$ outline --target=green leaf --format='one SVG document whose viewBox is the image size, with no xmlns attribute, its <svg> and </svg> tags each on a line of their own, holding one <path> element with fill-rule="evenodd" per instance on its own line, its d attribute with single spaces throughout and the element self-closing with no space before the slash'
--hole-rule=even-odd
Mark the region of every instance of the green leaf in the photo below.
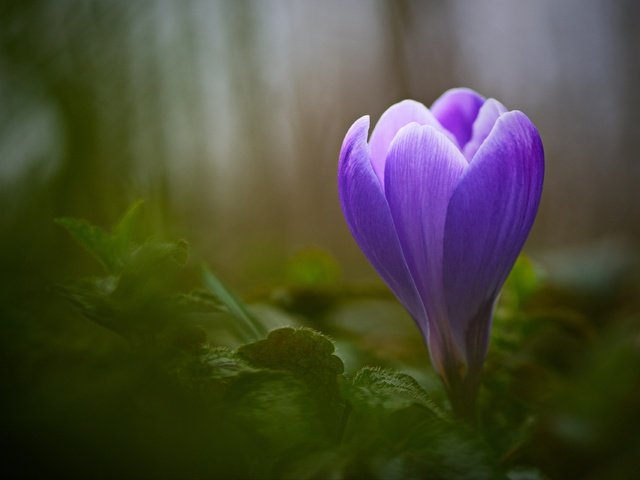
<svg viewBox="0 0 640 480">
<path fill-rule="evenodd" d="M 73 304 L 88 319 L 120 335 L 129 340 L 149 338 L 166 326 L 166 322 L 169 312 L 170 298 L 159 294 L 153 290 L 154 286 L 140 284 L 130 278 L 124 283 L 125 276 L 105 276 L 107 277 L 88 278 L 54 287 L 59 293 Z"/>
<path fill-rule="evenodd" d="M 176 293 L 182 278 L 180 269 L 185 266 L 188 258 L 189 246 L 185 240 L 167 241 L 149 240 L 141 244 L 135 243 L 132 237 L 135 223 L 142 201 L 133 204 L 109 233 L 102 229 L 83 220 L 68 218 L 60 218 L 55 221 L 67 230 L 76 241 L 100 261 L 108 275 L 101 279 L 89 279 L 57 287 L 58 291 L 76 306 L 88 318 L 136 343 L 150 345 L 160 339 L 171 336 L 171 332 L 180 337 L 179 344 L 196 346 L 202 333 L 189 327 L 182 322 L 185 314 L 200 312 L 223 312 L 229 309 L 230 301 L 225 305 L 213 294 L 201 291 L 188 294 Z M 109 284 L 109 289 L 103 288 L 103 284 Z M 260 338 L 257 334 L 250 339 Z"/>
<path fill-rule="evenodd" d="M 140 207 L 144 204 L 144 200 L 138 200 L 132 204 L 118 222 L 113 229 L 113 236 L 124 241 L 132 241 L 132 232 L 135 222 L 133 221 L 137 219 L 140 212 Z"/>
<path fill-rule="evenodd" d="M 412 377 L 395 371 L 369 367 L 365 367 L 344 385 L 343 392 L 351 407 L 345 426 L 343 438 L 343 446 L 357 452 L 352 468 L 357 465 L 357 474 L 364 478 L 402 479 L 407 478 L 479 479 L 501 479 L 494 466 L 495 462 L 486 448 L 474 432 L 465 425 L 456 423 L 446 415 Z"/>
<path fill-rule="evenodd" d="M 133 226 L 143 202 L 139 200 L 128 209 L 115 226 L 111 233 L 82 219 L 64 217 L 53 220 L 68 231 L 76 241 L 100 262 L 108 273 L 117 273 L 123 268 L 126 258 L 134 246 L 132 235 Z"/>
<path fill-rule="evenodd" d="M 286 327 L 271 331 L 266 339 L 238 348 L 238 354 L 257 367 L 289 372 L 306 385 L 315 401 L 328 433 L 334 436 L 339 430 L 344 404 L 341 397 L 339 385 L 344 369 L 343 363 L 334 353 L 335 347 L 329 339 L 320 333 L 307 328 L 294 328 Z"/>
<path fill-rule="evenodd" d="M 180 293 L 173 295 L 173 303 L 178 310 L 185 313 L 205 313 L 226 311 L 218 298 L 207 291 L 203 289 L 196 289 L 188 293 Z"/>
<path fill-rule="evenodd" d="M 120 331 L 120 329 L 113 321 L 117 309 L 110 297 L 116 289 L 118 281 L 117 277 L 111 276 L 97 278 L 89 278 L 74 282 L 55 285 L 54 289 L 73 304 L 86 317 L 101 325 L 110 329 Z"/>
<path fill-rule="evenodd" d="M 337 385 L 336 376 L 344 372 L 344 366 L 341 360 L 333 354 L 335 350 L 333 343 L 325 336 L 318 332 L 308 328 L 296 328 L 286 327 L 271 331 L 266 339 L 240 347 L 237 352 L 254 365 L 275 370 L 285 370 L 305 379 L 308 383 L 312 383 L 322 387 Z"/>
<path fill-rule="evenodd" d="M 118 272 L 104 277 L 86 279 L 56 286 L 56 290 L 66 298 L 89 319 L 131 340 L 141 341 L 146 338 L 151 339 L 157 333 L 180 320 L 179 314 L 195 311 L 196 295 L 180 297 L 175 291 L 178 276 L 177 271 L 186 255 L 187 244 L 183 241 L 177 242 L 148 242 L 136 248 L 130 255 L 120 257 Z M 212 300 L 206 299 L 208 311 L 221 311 Z M 205 296 L 198 299 L 200 310 L 205 306 Z"/>
<path fill-rule="evenodd" d="M 84 220 L 72 218 L 59 218 L 54 221 L 67 230 L 75 240 L 101 263 L 107 272 L 114 273 L 118 271 L 122 266 L 122 262 L 111 235 L 99 227 L 95 226 Z"/>
<path fill-rule="evenodd" d="M 224 396 L 227 414 L 234 424 L 236 431 L 244 433 L 243 446 L 246 478 L 280 478 L 268 474 L 284 462 L 289 462 L 294 455 L 298 455 L 302 452 L 314 452 L 328 443 L 324 427 L 318 413 L 317 402 L 305 383 L 288 372 L 278 371 L 260 371 L 255 373 L 242 375 L 232 382 Z"/>
<path fill-rule="evenodd" d="M 187 262 L 189 250 L 189 243 L 182 239 L 168 242 L 152 241 L 146 242 L 132 250 L 130 256 L 127 260 L 127 267 L 131 270 L 144 271 L 155 270 L 168 267 L 184 266 Z"/>
<path fill-rule="evenodd" d="M 318 419 L 315 415 L 314 401 L 303 382 L 284 372 L 273 372 L 259 371 L 255 373 L 245 375 L 234 381 L 225 397 L 228 404 L 232 406 L 232 411 L 237 417 L 247 420 L 248 427 L 252 429 L 262 436 L 274 440 L 278 443 L 291 443 L 291 447 L 305 437 L 306 432 L 310 430 L 320 433 L 321 429 Z"/>
<path fill-rule="evenodd" d="M 206 288 L 214 295 L 218 298 L 238 322 L 237 326 L 246 341 L 253 341 L 264 337 L 266 331 L 260 323 L 233 294 L 209 269 L 203 266 L 202 269 L 203 280 Z"/>
<path fill-rule="evenodd" d="M 194 355 L 185 355 L 179 358 L 177 362 L 170 370 L 181 382 L 197 390 L 209 390 L 212 386 L 217 386 L 228 383 L 235 378 L 243 374 L 259 372 L 259 370 L 251 365 L 234 351 L 226 347 L 206 347 Z"/>
<path fill-rule="evenodd" d="M 212 412 L 216 417 L 222 415 L 233 427 L 231 432 L 215 432 L 216 435 L 226 435 L 241 436 L 239 442 L 245 455 L 243 470 L 249 478 L 263 477 L 280 463 L 290 460 L 289 452 L 295 451 L 295 455 L 313 452 L 328 441 L 315 393 L 302 378 L 286 370 L 265 368 L 252 363 L 243 355 L 224 347 L 206 347 L 194 355 L 182 355 L 171 370 L 172 374 L 182 383 L 200 394 L 204 404 L 215 406 Z"/>
<path fill-rule="evenodd" d="M 365 367 L 357 372 L 351 381 L 345 384 L 344 391 L 346 397 L 354 408 L 368 409 L 381 412 L 385 411 L 388 413 L 405 409 L 414 405 L 419 405 L 427 409 L 442 420 L 449 419 L 446 415 L 411 376 L 399 372 L 373 367 Z"/>
</svg>

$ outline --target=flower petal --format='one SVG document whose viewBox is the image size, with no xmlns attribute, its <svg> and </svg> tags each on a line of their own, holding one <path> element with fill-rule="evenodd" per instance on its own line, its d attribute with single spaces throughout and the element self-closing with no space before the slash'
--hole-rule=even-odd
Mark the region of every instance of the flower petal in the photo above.
<svg viewBox="0 0 640 480">
<path fill-rule="evenodd" d="M 472 159 L 480 146 L 488 136 L 500 115 L 507 112 L 507 108 L 495 99 L 488 99 L 482 106 L 479 111 L 476 119 L 473 125 L 472 137 L 464 147 L 463 153 L 468 162 Z"/>
<path fill-rule="evenodd" d="M 454 333 L 466 345 L 467 359 L 470 364 L 481 363 L 486 353 L 493 304 L 531 229 L 541 197 L 544 171 L 544 154 L 540 136 L 534 125 L 521 111 L 511 111 L 500 116 L 490 134 L 480 147 L 452 195 L 447 214 L 444 238 L 444 251 L 443 282 L 449 319 Z"/>
<path fill-rule="evenodd" d="M 384 173 L 387 154 L 390 144 L 395 136 L 401 128 L 413 122 L 423 125 L 430 125 L 441 131 L 445 131 L 433 114 L 422 103 L 412 100 L 404 100 L 389 107 L 382 115 L 374 128 L 370 138 L 371 158 L 374 170 L 384 189 Z"/>
<path fill-rule="evenodd" d="M 385 192 L 395 226 L 407 263 L 423 302 L 429 319 L 429 341 L 432 358 L 437 369 L 442 361 L 435 352 L 448 350 L 449 346 L 440 344 L 447 335 L 446 316 L 442 278 L 442 253 L 446 212 L 450 197 L 467 164 L 461 153 L 453 143 L 431 126 L 420 126 L 414 123 L 406 126 L 398 132 L 389 149 L 385 172 Z"/>
<path fill-rule="evenodd" d="M 362 251 L 392 291 L 417 322 L 422 322 L 426 329 L 426 318 L 423 306 L 406 263 L 393 223 L 388 205 L 383 193 L 381 185 L 372 168 L 367 137 L 369 126 L 369 117 L 365 116 L 356 121 L 349 130 L 344 140 L 341 150 L 338 171 L 338 186 L 341 206 L 351 232 Z"/>
<path fill-rule="evenodd" d="M 447 91 L 438 99 L 433 104 L 430 110 L 439 121 L 442 126 L 453 134 L 457 140 L 460 149 L 462 149 L 472 136 L 472 127 L 480 109 L 484 102 L 484 98 L 474 91 L 467 88 L 455 88 Z"/>
</svg>

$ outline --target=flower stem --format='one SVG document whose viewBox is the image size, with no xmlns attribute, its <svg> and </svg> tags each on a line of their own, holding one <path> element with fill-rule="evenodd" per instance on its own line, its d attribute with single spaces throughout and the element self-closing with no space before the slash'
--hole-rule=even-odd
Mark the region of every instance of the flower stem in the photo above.
<svg viewBox="0 0 640 480">
<path fill-rule="evenodd" d="M 463 376 L 458 375 L 450 376 L 445 383 L 446 389 L 452 408 L 454 414 L 456 418 L 465 422 L 474 427 L 477 421 L 476 410 L 476 402 L 480 380 L 480 375 L 475 372 L 469 372 Z"/>
</svg>

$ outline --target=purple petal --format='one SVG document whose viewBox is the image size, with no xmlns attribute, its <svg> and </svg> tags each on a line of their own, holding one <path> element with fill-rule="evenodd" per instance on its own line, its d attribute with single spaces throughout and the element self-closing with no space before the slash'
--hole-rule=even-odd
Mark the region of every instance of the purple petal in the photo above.
<svg viewBox="0 0 640 480">
<path fill-rule="evenodd" d="M 452 193 L 467 164 L 461 153 L 450 140 L 431 126 L 420 126 L 414 123 L 400 130 L 393 141 L 389 150 L 385 172 L 385 192 L 395 226 L 408 266 L 424 304 L 429 320 L 429 341 L 432 358 L 438 369 L 441 357 L 436 352 L 449 349 L 446 321 L 446 314 L 442 281 L 442 258 L 444 231 L 447 207 Z"/>
<path fill-rule="evenodd" d="M 480 147 L 452 195 L 448 210 L 445 229 L 443 279 L 448 315 L 454 335 L 466 344 L 467 360 L 470 366 L 481 364 L 486 353 L 493 304 L 531 229 L 541 197 L 544 169 L 544 152 L 539 133 L 531 122 L 521 111 L 511 111 L 500 116 L 489 136 Z"/>
<path fill-rule="evenodd" d="M 472 90 L 465 88 L 454 88 L 444 93 L 440 98 L 435 101 L 430 110 L 444 128 L 451 132 L 455 137 L 461 150 L 472 136 L 472 127 L 480 109 L 484 102 L 484 98 Z"/>
<path fill-rule="evenodd" d="M 384 112 L 372 132 L 370 141 L 371 155 L 374 170 L 384 188 L 384 173 L 387 154 L 390 145 L 397 132 L 403 127 L 413 122 L 423 125 L 430 125 L 444 132 L 444 130 L 438 121 L 430 111 L 422 104 L 413 100 L 405 100 L 393 105 Z"/>
<path fill-rule="evenodd" d="M 407 266 L 393 223 L 388 205 L 383 193 L 381 185 L 372 168 L 367 137 L 369 126 L 369 117 L 365 116 L 356 121 L 349 130 L 344 140 L 341 150 L 338 171 L 338 186 L 341 205 L 348 225 L 353 236 L 363 252 L 389 287 L 417 322 L 426 323 L 426 318 L 422 304 Z"/>
<path fill-rule="evenodd" d="M 487 138 L 500 115 L 508 111 L 501 103 L 494 99 L 488 99 L 479 110 L 477 117 L 473 125 L 472 137 L 464 147 L 463 152 L 466 159 L 470 162 L 473 157 L 482 143 Z"/>
</svg>

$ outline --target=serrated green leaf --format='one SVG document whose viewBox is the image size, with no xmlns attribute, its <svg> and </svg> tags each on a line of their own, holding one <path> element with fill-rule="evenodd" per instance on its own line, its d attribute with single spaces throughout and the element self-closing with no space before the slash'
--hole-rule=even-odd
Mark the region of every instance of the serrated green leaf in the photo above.
<svg viewBox="0 0 640 480">
<path fill-rule="evenodd" d="M 203 362 L 210 370 L 211 377 L 216 378 L 227 378 L 245 373 L 254 373 L 259 370 L 254 368 L 244 359 L 234 351 L 225 347 L 215 347 L 208 350 L 201 358 Z"/>
<path fill-rule="evenodd" d="M 206 390 L 213 384 L 223 383 L 243 374 L 259 372 L 259 370 L 251 365 L 234 351 L 226 347 L 207 347 L 198 352 L 196 355 L 187 355 L 183 357 L 172 367 L 171 372 L 184 383 L 198 390 Z"/>
<path fill-rule="evenodd" d="M 430 478 L 496 478 L 485 472 L 492 472 L 486 452 L 473 438 L 473 433 L 467 438 L 458 425 L 447 416 L 411 376 L 395 371 L 366 366 L 344 385 L 343 394 L 349 403 L 350 409 L 345 424 L 343 443 L 358 449 L 360 476 L 371 478 L 399 479 L 406 478 L 421 478 L 426 475 Z"/>
<path fill-rule="evenodd" d="M 335 384 L 337 375 L 342 374 L 344 370 L 344 366 L 341 360 L 333 354 L 335 348 L 332 342 L 325 336 L 318 332 L 308 328 L 297 328 L 285 327 L 271 331 L 266 339 L 240 347 L 237 352 L 253 364 L 265 368 L 289 371 L 306 379 L 322 385 L 330 385 Z"/>
<path fill-rule="evenodd" d="M 256 367 L 289 372 L 306 384 L 315 400 L 326 429 L 331 434 L 335 434 L 338 430 L 344 406 L 340 395 L 339 382 L 344 369 L 343 363 L 334 353 L 335 347 L 329 339 L 320 333 L 307 328 L 294 328 L 286 327 L 271 331 L 266 339 L 240 347 L 237 353 Z"/>
<path fill-rule="evenodd" d="M 242 302 L 240 302 L 237 298 L 209 269 L 204 266 L 202 268 L 203 281 L 207 289 L 220 300 L 237 321 L 237 327 L 245 341 L 254 341 L 264 337 L 266 333 L 265 329 L 255 317 L 251 315 Z"/>
<path fill-rule="evenodd" d="M 447 419 L 446 415 L 411 376 L 399 372 L 373 367 L 365 367 L 357 372 L 351 381 L 345 384 L 344 391 L 347 398 L 354 407 L 381 411 L 392 412 L 407 408 L 413 405 L 421 405 L 442 419 Z"/>
<path fill-rule="evenodd" d="M 367 367 L 361 370 L 345 387 L 344 391 L 351 407 L 342 443 L 357 451 L 358 476 L 365 478 L 394 479 L 417 478 L 466 479 L 478 479 L 495 480 L 501 478 L 495 467 L 495 461 L 476 433 L 463 424 L 457 424 L 446 416 L 410 376 L 397 372 Z"/>
</svg>

